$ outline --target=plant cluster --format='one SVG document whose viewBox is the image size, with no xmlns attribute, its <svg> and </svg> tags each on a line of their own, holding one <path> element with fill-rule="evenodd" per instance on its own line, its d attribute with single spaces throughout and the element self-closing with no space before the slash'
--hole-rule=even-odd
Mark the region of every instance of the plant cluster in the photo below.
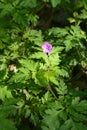
<svg viewBox="0 0 87 130">
<path fill-rule="evenodd" d="M 0 0 L 0 130 L 64 130 L 87 130 L 87 30 L 86 26 L 87 22 L 87 0 Z"/>
</svg>

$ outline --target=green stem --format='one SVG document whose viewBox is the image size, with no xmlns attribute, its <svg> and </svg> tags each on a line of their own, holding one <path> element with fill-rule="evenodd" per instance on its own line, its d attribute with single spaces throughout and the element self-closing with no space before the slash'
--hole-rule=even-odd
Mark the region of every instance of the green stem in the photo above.
<svg viewBox="0 0 87 130">
<path fill-rule="evenodd" d="M 51 92 L 55 99 L 57 99 L 57 98 L 50 85 L 49 86 L 49 83 L 47 87 L 50 92 Z"/>
</svg>

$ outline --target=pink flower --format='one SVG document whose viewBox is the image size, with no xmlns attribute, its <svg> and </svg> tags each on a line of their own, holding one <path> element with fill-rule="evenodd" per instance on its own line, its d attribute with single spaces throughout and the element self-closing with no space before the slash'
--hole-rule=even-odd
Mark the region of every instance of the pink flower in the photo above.
<svg viewBox="0 0 87 130">
<path fill-rule="evenodd" d="M 42 48 L 44 53 L 46 54 L 50 54 L 52 51 L 52 45 L 47 42 L 43 42 L 45 43 L 41 46 Z"/>
</svg>

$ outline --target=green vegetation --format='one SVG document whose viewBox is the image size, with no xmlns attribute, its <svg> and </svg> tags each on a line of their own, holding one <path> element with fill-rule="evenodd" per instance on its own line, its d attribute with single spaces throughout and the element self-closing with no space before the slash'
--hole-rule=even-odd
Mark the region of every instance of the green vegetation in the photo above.
<svg viewBox="0 0 87 130">
<path fill-rule="evenodd" d="M 87 0 L 0 0 L 0 130 L 87 130 Z M 41 46 L 45 44 L 47 46 Z"/>
</svg>

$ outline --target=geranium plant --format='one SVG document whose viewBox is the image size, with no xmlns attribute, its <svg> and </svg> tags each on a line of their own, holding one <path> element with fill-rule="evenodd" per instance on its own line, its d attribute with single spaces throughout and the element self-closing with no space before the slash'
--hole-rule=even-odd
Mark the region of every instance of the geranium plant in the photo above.
<svg viewBox="0 0 87 130">
<path fill-rule="evenodd" d="M 0 130 L 57 130 L 87 130 L 87 67 L 87 31 L 86 27 L 87 11 L 87 1 L 85 0 L 74 1 L 66 0 L 28 0 L 0 0 L 0 57 Z"/>
</svg>

